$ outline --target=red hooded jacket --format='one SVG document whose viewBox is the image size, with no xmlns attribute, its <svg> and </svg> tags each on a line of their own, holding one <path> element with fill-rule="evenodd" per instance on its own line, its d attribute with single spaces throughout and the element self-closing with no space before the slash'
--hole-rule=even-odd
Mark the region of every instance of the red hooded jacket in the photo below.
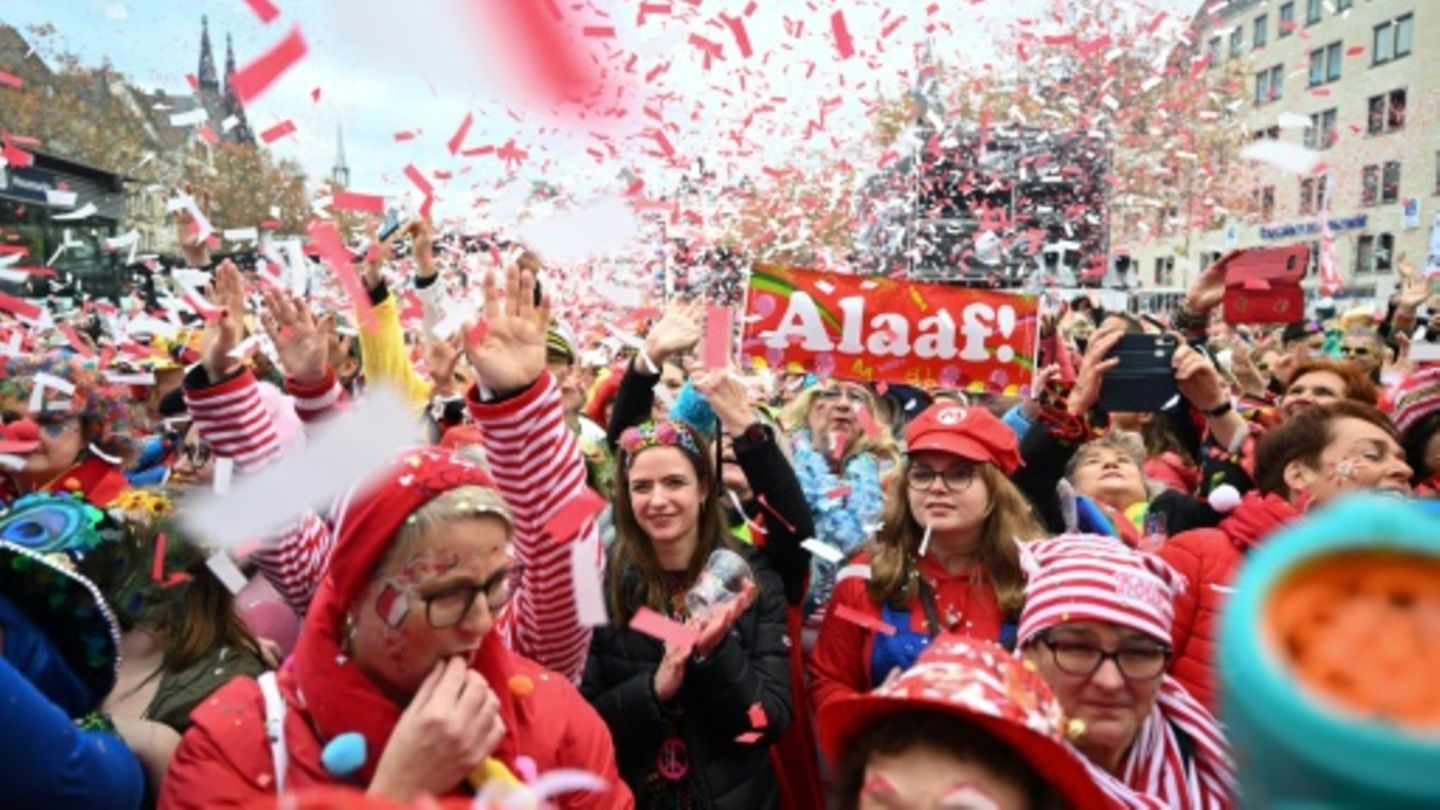
<svg viewBox="0 0 1440 810">
<path fill-rule="evenodd" d="M 1246 495 L 1238 507 L 1215 528 L 1196 529 L 1179 534 L 1160 547 L 1158 554 L 1187 578 L 1184 591 L 1175 598 L 1175 614 L 1172 629 L 1173 658 L 1169 670 L 1194 696 L 1213 712 L 1217 711 L 1218 697 L 1214 688 L 1213 667 L 1217 651 L 1218 615 L 1232 589 L 1231 584 L 1249 549 L 1257 545 L 1276 530 L 1297 519 L 1301 515 L 1289 502 L 1274 494 L 1265 495 L 1254 490 Z"/>
</svg>

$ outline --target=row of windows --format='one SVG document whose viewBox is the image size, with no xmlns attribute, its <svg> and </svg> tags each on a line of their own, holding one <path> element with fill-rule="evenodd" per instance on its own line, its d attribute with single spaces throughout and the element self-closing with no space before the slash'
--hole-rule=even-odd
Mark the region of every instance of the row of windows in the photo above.
<svg viewBox="0 0 1440 810">
<path fill-rule="evenodd" d="M 1395 248 L 1395 238 L 1392 233 L 1385 232 L 1376 234 L 1363 233 L 1357 237 L 1353 271 L 1357 275 L 1392 272 L 1394 268 Z M 1154 284 L 1159 287 L 1176 286 L 1175 256 L 1161 256 L 1154 259 Z M 1310 260 L 1306 275 L 1313 275 L 1317 272 L 1320 258 L 1320 242 L 1310 242 Z"/>
<path fill-rule="evenodd" d="M 1378 66 L 1410 55 L 1413 49 L 1414 15 L 1408 13 L 1374 26 L 1371 47 L 1371 65 Z M 1310 52 L 1310 88 L 1338 80 L 1341 74 L 1342 43 L 1338 41 Z M 1251 50 L 1259 50 L 1268 43 L 1268 14 L 1262 13 L 1252 21 Z M 1294 32 L 1294 2 L 1288 2 L 1280 6 L 1277 38 L 1285 38 Z M 1245 50 L 1245 26 L 1238 24 L 1229 32 L 1228 51 L 1230 59 L 1241 57 Z M 1324 0 L 1307 0 L 1306 26 L 1320 22 Z M 1213 67 L 1221 63 L 1222 37 L 1216 36 L 1210 39 L 1208 46 L 1209 65 Z M 1335 0 L 1337 13 L 1349 9 L 1353 3 L 1348 0 Z M 1260 94 L 1257 86 L 1257 104 L 1269 100 Z"/>
<path fill-rule="evenodd" d="M 1361 173 L 1361 206 L 1368 207 L 1383 204 L 1391 204 L 1399 202 L 1402 166 L 1398 160 L 1363 166 Z M 1329 174 L 1303 178 L 1299 182 L 1299 215 L 1317 214 L 1331 206 L 1327 200 Z M 1269 222 L 1273 217 L 1275 204 L 1275 186 L 1264 186 L 1255 191 L 1255 202 L 1264 220 Z M 1435 153 L 1435 183 L 1433 193 L 1440 196 L 1440 150 Z"/>
<path fill-rule="evenodd" d="M 1373 136 L 1382 135 L 1400 131 L 1404 128 L 1406 119 L 1407 89 L 1401 88 L 1368 98 L 1366 134 Z M 1304 129 L 1303 142 L 1306 148 L 1325 151 L 1338 141 L 1337 107 L 1310 114 L 1309 125 Z M 1257 94 L 1264 87 L 1268 87 L 1276 99 L 1282 97 L 1268 71 L 1262 71 L 1257 77 Z M 1273 126 L 1267 129 L 1254 131 L 1251 137 L 1255 140 L 1279 140 L 1281 128 Z"/>
</svg>

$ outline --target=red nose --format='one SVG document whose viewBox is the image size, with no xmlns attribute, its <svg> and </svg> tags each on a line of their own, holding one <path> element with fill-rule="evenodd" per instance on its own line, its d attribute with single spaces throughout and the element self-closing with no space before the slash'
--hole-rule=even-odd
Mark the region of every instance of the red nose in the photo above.
<svg viewBox="0 0 1440 810">
<path fill-rule="evenodd" d="M 25 442 L 38 441 L 40 434 L 39 427 L 34 421 L 27 419 L 22 419 L 11 423 L 4 428 L 4 435 L 8 440 Z"/>
</svg>

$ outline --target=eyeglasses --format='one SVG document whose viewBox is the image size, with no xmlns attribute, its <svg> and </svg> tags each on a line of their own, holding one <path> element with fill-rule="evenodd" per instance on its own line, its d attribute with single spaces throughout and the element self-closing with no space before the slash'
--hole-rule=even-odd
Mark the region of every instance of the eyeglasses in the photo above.
<svg viewBox="0 0 1440 810">
<path fill-rule="evenodd" d="M 1341 355 L 1347 357 L 1368 357 L 1372 352 L 1371 347 L 1361 346 L 1352 347 L 1346 346 L 1341 346 L 1340 351 Z"/>
<path fill-rule="evenodd" d="M 518 589 L 525 567 L 519 563 L 512 563 L 508 568 L 494 575 L 486 583 L 479 585 L 468 584 L 451 587 L 437 593 L 419 597 L 425 605 L 427 622 L 434 629 L 448 629 L 461 624 L 468 615 L 480 594 L 484 594 L 487 607 L 492 615 L 504 608 Z"/>
<path fill-rule="evenodd" d="M 867 403 L 870 398 L 868 393 L 858 388 L 833 387 L 821 389 L 817 395 L 821 400 L 834 401 L 843 398 L 855 403 Z"/>
<path fill-rule="evenodd" d="M 1042 635 L 1038 640 L 1051 651 L 1056 665 L 1061 671 L 1073 676 L 1087 678 L 1094 675 L 1106 660 L 1113 660 L 1123 677 L 1129 680 L 1141 681 L 1152 680 L 1164 673 L 1172 651 L 1166 646 L 1135 646 L 1112 651 L 1106 651 L 1094 645 L 1078 641 L 1058 640 Z"/>
<path fill-rule="evenodd" d="M 923 465 L 912 465 L 906 469 L 906 482 L 912 489 L 929 490 L 937 480 L 942 482 L 944 491 L 959 493 L 970 486 L 976 475 L 977 468 L 974 464 L 962 462 L 942 471 L 938 471 Z"/>
</svg>

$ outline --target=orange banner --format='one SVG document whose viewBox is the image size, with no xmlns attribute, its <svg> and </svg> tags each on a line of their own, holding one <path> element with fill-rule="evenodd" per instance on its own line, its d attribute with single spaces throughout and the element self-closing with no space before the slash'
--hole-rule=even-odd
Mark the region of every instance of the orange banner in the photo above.
<svg viewBox="0 0 1440 810">
<path fill-rule="evenodd" d="M 1015 396 L 1032 381 L 1038 338 L 1038 298 L 1033 295 L 901 281 L 880 277 L 832 274 L 758 264 L 750 276 L 741 355 L 752 364 L 774 368 L 796 364 L 821 376 L 992 392 Z"/>
</svg>

